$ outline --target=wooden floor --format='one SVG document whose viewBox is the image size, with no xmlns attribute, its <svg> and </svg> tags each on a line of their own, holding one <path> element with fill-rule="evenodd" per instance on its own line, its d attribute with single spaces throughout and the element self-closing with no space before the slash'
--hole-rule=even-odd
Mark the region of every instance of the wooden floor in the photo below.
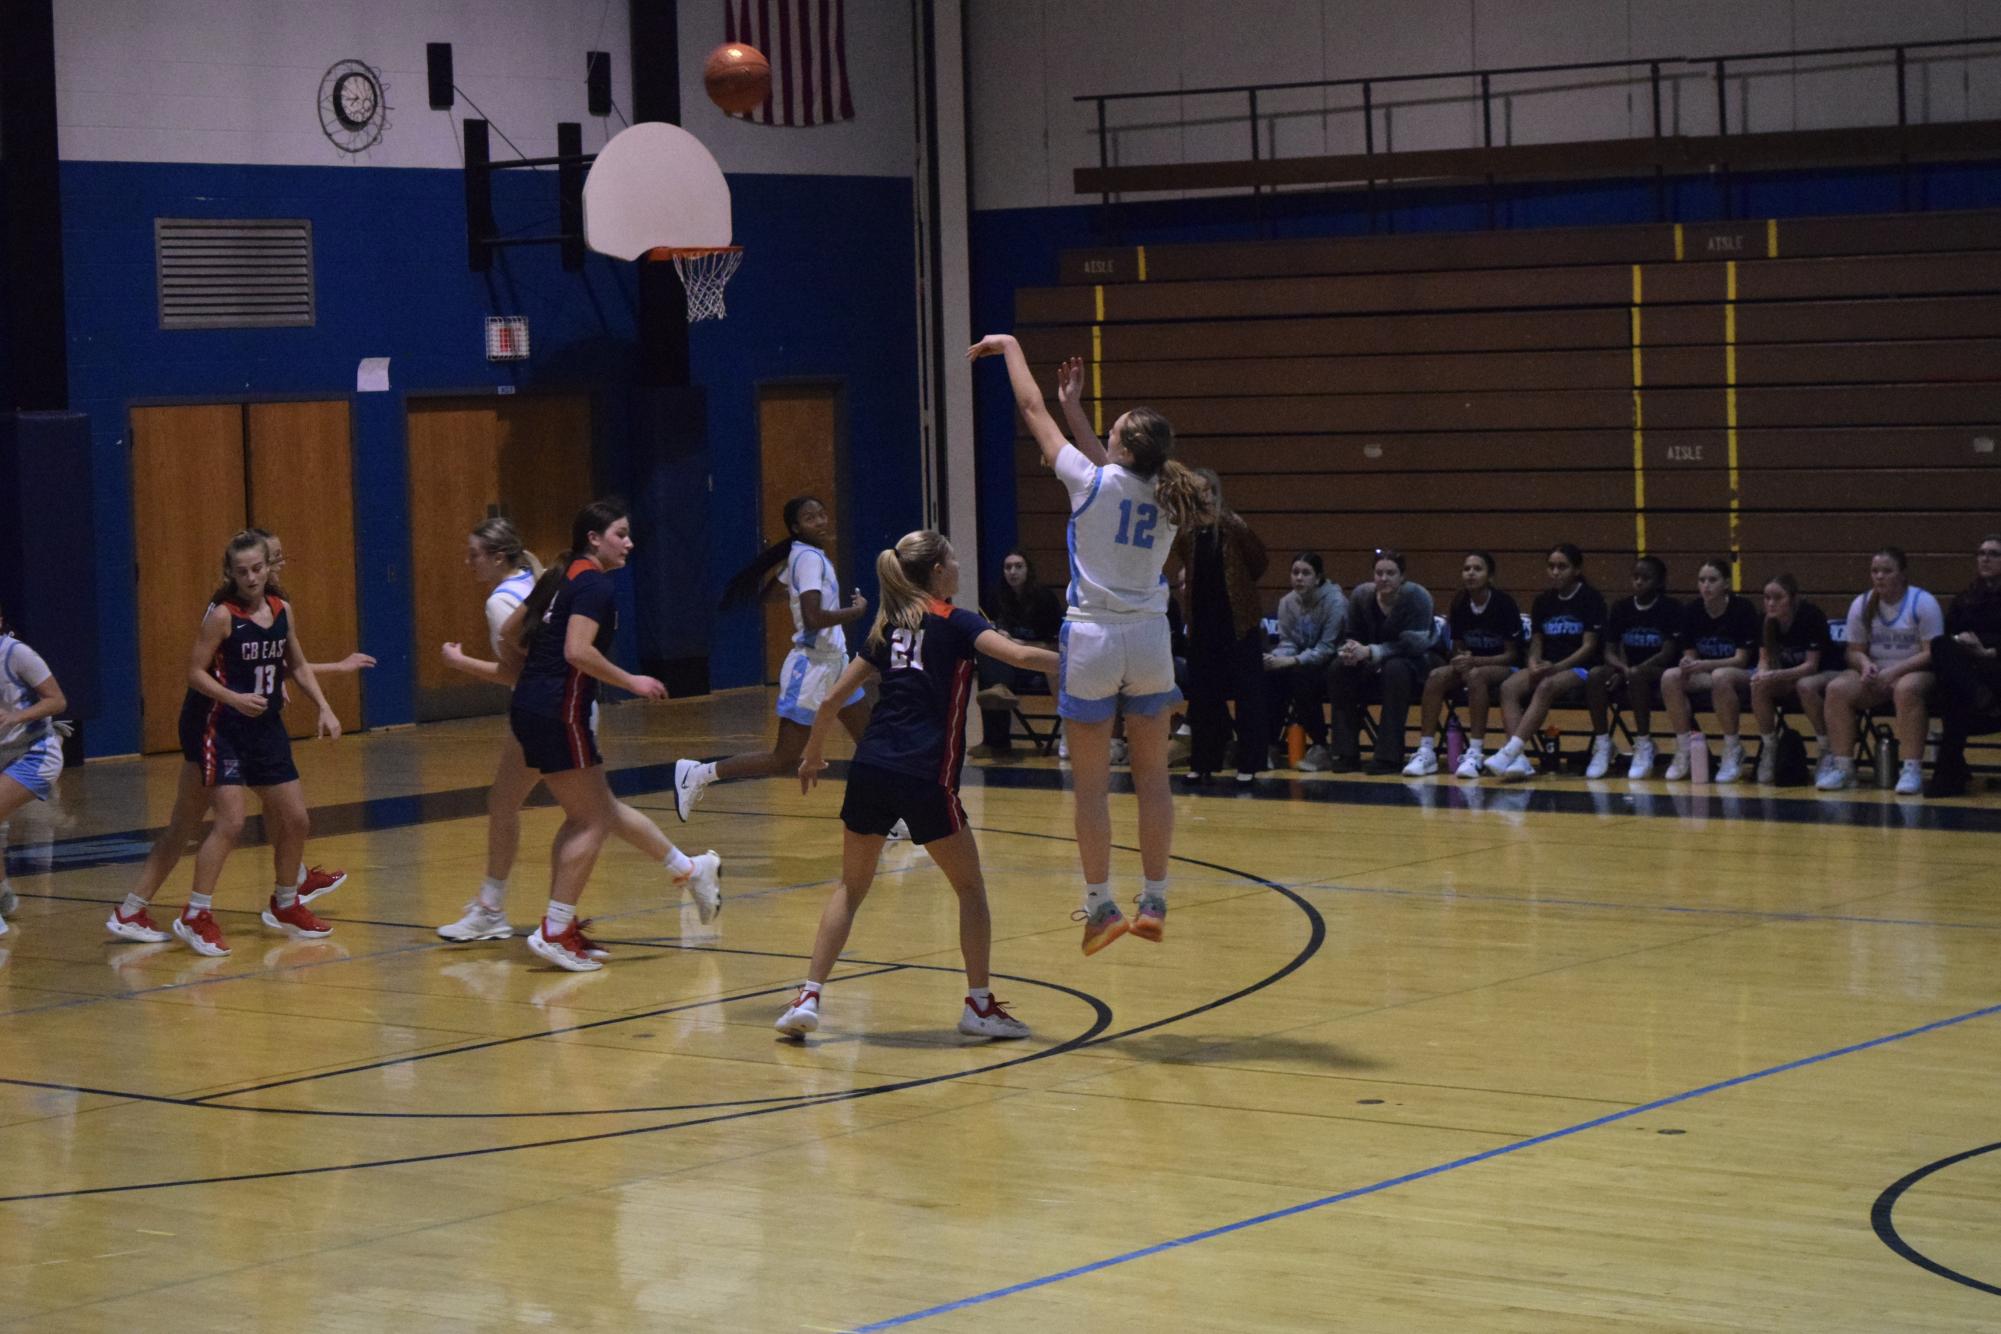
<svg viewBox="0 0 2001 1334">
<path fill-rule="evenodd" d="M 999 991 L 1036 1030 L 1025 1044 L 961 1040 L 954 901 L 922 852 L 895 846 L 825 1002 L 826 1028 L 804 1046 L 773 1040 L 837 862 L 839 782 L 806 799 L 779 781 L 719 787 L 685 828 L 659 790 L 673 756 L 740 748 L 767 733 L 768 697 L 757 692 L 607 712 L 605 748 L 641 803 L 685 846 L 724 854 L 726 913 L 704 929 L 635 852 L 611 849 L 585 902 L 619 957 L 598 975 L 554 973 L 516 941 L 451 947 L 432 934 L 478 886 L 496 721 L 482 719 L 301 747 L 318 861 L 347 867 L 351 882 L 315 907 L 339 926 L 329 941 L 285 942 L 256 924 L 270 863 L 262 847 L 237 854 L 221 892 L 233 956 L 109 942 L 99 926 L 171 800 L 175 759 L 95 764 L 65 775 L 61 806 L 14 822 L 15 932 L 0 940 L 0 1327 L 38 1330 L 929 1329 L 1992 1330 L 2001 1326 L 2001 796 L 1956 803 L 1889 802 L 1880 794 L 1671 794 L 1665 784 L 1550 782 L 1517 789 L 1322 777 L 1181 799 L 1168 939 L 1079 956 L 1067 799 L 1048 760 L 967 776 L 993 899 Z M 511 905 L 524 925 L 540 908 L 551 810 L 531 810 Z M 1114 798 L 1116 838 L 1133 839 L 1131 797 Z M 1118 857 L 1120 897 L 1137 891 L 1136 857 Z"/>
</svg>

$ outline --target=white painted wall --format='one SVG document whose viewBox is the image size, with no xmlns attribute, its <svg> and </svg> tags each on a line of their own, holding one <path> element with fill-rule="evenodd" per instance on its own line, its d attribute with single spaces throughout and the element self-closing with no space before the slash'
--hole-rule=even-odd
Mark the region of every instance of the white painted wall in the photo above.
<svg viewBox="0 0 2001 1334">
<path fill-rule="evenodd" d="M 631 115 L 629 36 L 625 0 L 54 0 L 60 152 L 71 160 L 452 168 L 462 163 L 458 121 L 481 112 L 527 156 L 553 154 L 558 120 L 581 121 L 587 152 L 624 126 L 620 118 L 586 115 L 585 51 L 610 51 L 614 101 Z M 905 0 L 848 0 L 848 66 L 857 116 L 851 123 L 799 129 L 757 127 L 723 118 L 701 91 L 700 61 L 723 37 L 722 0 L 681 0 L 684 123 L 711 146 L 726 171 L 909 176 L 913 143 L 910 9 Z M 386 81 L 390 124 L 379 145 L 358 156 L 339 151 L 322 135 L 315 97 L 327 67 L 348 57 L 377 67 Z M 451 41 L 461 96 L 451 112 L 428 108 L 425 44 Z M 512 155 L 496 135 L 495 157 Z"/>
<path fill-rule="evenodd" d="M 975 207 L 984 209 L 1076 204 L 1071 172 L 1098 162 L 1095 110 L 1071 99 L 1085 93 L 1326 79 L 1448 70 L 2001 35 L 2001 0 L 1356 0 L 970 0 Z M 1727 92 L 1733 132 L 1895 123 L 1894 78 L 1887 62 L 1863 67 L 1852 57 L 1778 62 L 1732 74 Z M 1651 99 L 1642 70 L 1630 84 L 1615 73 L 1497 78 L 1493 133 L 1497 143 L 1555 142 L 1651 132 Z M 1109 105 L 1115 164 L 1200 161 L 1249 156 L 1244 97 L 1211 95 Z M 1476 83 L 1459 79 L 1377 88 L 1376 149 L 1475 147 L 1482 141 Z M 1281 157 L 1361 151 L 1364 141 L 1358 90 L 1297 90 L 1261 98 L 1265 149 Z M 1912 58 L 1908 92 L 1913 121 L 2001 117 L 2001 46 L 1984 57 Z M 1715 88 L 1707 74 L 1684 68 L 1664 92 L 1663 120 L 1670 132 L 1706 134 L 1716 131 Z"/>
</svg>

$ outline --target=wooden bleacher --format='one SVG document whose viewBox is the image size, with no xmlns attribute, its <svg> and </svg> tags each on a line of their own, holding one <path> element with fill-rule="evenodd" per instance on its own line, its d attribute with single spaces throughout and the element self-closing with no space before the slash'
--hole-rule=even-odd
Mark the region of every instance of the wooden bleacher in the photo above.
<svg viewBox="0 0 2001 1334">
<path fill-rule="evenodd" d="M 1461 554 L 1477 546 L 1498 554 L 1502 584 L 1526 603 L 1543 585 L 1543 553 L 1557 540 L 1585 548 L 1593 582 L 1616 599 L 1640 544 L 1669 562 L 1674 590 L 1685 596 L 1702 557 L 1739 554 L 1746 593 L 1785 570 L 1832 616 L 1867 585 L 1867 553 L 1888 542 L 1911 552 L 1913 580 L 1946 598 L 1968 584 L 1976 540 L 2001 522 L 2001 212 L 1962 213 L 1296 240 L 1071 251 L 1061 256 L 1062 285 L 1017 292 L 1016 330 L 1039 372 L 1082 354 L 1102 423 L 1143 402 L 1175 422 L 1183 461 L 1217 469 L 1230 499 L 1275 553 L 1264 583 L 1268 610 L 1284 589 L 1288 555 L 1318 549 L 1344 586 L 1366 577 L 1371 547 L 1399 546 L 1443 607 L 1457 587 Z M 1024 438 L 1016 445 L 1020 538 L 1045 569 L 1063 568 L 1064 497 Z"/>
</svg>

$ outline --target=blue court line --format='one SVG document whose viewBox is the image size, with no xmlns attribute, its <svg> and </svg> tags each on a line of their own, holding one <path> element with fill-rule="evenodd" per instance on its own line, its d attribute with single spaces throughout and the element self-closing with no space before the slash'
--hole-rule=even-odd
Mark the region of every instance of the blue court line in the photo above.
<svg viewBox="0 0 2001 1334">
<path fill-rule="evenodd" d="M 1509 1144 L 1359 1187 L 1175 1238 L 1068 1269 L 909 1313 L 853 1327 L 853 1334 L 864 1334 L 909 1325 L 930 1318 L 994 1302 L 1004 1298 L 1254 1227 L 1403 1186 L 1699 1098 L 1716 1092 L 2001 1013 L 2000 1003 L 1890 1034 L 1726 1079 Z"/>
</svg>

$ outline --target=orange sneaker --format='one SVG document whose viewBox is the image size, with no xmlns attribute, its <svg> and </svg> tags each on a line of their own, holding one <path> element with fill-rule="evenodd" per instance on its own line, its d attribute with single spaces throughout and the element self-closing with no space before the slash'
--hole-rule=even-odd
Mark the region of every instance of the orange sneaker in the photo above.
<svg viewBox="0 0 2001 1334">
<path fill-rule="evenodd" d="M 192 914 L 186 913 L 176 918 L 172 925 L 173 933 L 197 953 L 209 957 L 228 956 L 230 949 L 210 911 L 203 910 Z"/>
<path fill-rule="evenodd" d="M 1129 930 L 1128 922 L 1114 903 L 1108 901 L 1097 910 L 1089 913 L 1082 909 L 1072 913 L 1072 921 L 1083 921 L 1082 952 L 1087 956 L 1092 955 L 1114 942 Z"/>
<path fill-rule="evenodd" d="M 301 939 L 320 939 L 332 934 L 332 927 L 310 911 L 301 897 L 288 907 L 279 907 L 274 894 L 261 916 L 264 925 Z"/>
<path fill-rule="evenodd" d="M 348 877 L 346 871 L 339 869 L 327 869 L 315 866 L 307 869 L 304 881 L 300 885 L 297 892 L 298 902 L 302 904 L 310 904 L 322 896 L 340 887 Z"/>
<path fill-rule="evenodd" d="M 1167 906 L 1163 895 L 1142 893 L 1136 900 L 1136 911 L 1130 932 L 1137 937 L 1155 943 L 1161 942 L 1164 935 L 1164 922 Z"/>
</svg>

